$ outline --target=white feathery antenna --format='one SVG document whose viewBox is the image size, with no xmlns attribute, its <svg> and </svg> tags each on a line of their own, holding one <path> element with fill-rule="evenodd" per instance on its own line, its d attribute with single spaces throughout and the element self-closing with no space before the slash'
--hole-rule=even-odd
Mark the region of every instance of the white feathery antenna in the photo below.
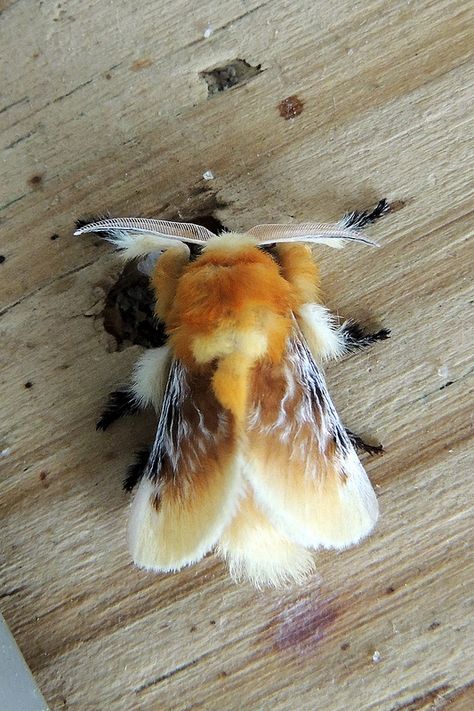
<svg viewBox="0 0 474 711">
<path fill-rule="evenodd" d="M 108 232 L 111 236 L 111 241 L 114 242 L 114 232 L 125 232 L 147 234 L 160 236 L 166 238 L 176 239 L 196 244 L 204 245 L 208 240 L 216 236 L 216 235 L 206 228 L 192 223 L 167 221 L 148 218 L 110 218 L 87 224 L 78 228 L 74 233 L 75 237 L 86 233 L 97 232 Z"/>
</svg>

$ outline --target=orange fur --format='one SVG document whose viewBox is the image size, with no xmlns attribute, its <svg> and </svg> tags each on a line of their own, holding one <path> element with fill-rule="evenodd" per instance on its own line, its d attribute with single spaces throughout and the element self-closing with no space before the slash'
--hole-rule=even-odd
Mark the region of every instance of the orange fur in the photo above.
<svg viewBox="0 0 474 711">
<path fill-rule="evenodd" d="M 278 244 L 275 249 L 277 253 L 282 275 L 293 287 L 295 295 L 299 305 L 307 303 L 314 303 L 320 301 L 320 277 L 319 268 L 314 258 L 309 246 L 298 244 Z"/>
<path fill-rule="evenodd" d="M 234 242 L 232 250 L 224 250 L 217 244 L 208 246 L 198 260 L 183 267 L 182 259 L 176 257 L 163 263 L 166 254 L 159 261 L 153 279 L 158 301 L 157 312 L 164 319 L 174 354 L 192 369 L 216 361 L 216 369 L 212 382 L 213 389 L 221 405 L 228 409 L 241 421 L 246 411 L 249 368 L 264 356 L 275 362 L 280 361 L 291 326 L 291 314 L 297 303 L 293 287 L 280 273 L 279 267 L 269 255 L 243 240 L 241 244 Z M 181 276 L 176 286 L 176 273 Z M 166 272 L 172 266 L 171 276 Z"/>
<path fill-rule="evenodd" d="M 178 281 L 182 274 L 184 269 L 189 262 L 189 253 L 181 247 L 170 247 L 158 260 L 151 279 L 152 285 L 155 291 L 156 299 L 155 311 L 158 317 L 166 322 L 169 311 L 175 297 Z"/>
</svg>

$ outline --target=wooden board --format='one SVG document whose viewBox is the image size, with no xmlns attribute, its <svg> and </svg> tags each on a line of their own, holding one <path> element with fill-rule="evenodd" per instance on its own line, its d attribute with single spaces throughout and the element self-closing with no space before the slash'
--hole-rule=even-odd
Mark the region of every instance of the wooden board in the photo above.
<svg viewBox="0 0 474 711">
<path fill-rule="evenodd" d="M 182 0 L 38 3 L 7 0 L 1 4 L 2 98 L 0 109 L 3 178 L 0 190 L 2 314 L 0 324 L 2 369 L 0 606 L 52 710 L 78 711 L 225 709 L 407 711 L 473 708 L 472 655 L 472 508 L 470 504 L 472 392 L 472 185 L 467 174 L 472 164 L 472 5 L 465 0 L 289 2 L 228 1 L 188 4 Z M 117 350 L 101 316 L 106 297 L 121 269 L 107 247 L 94 238 L 72 239 L 74 218 L 93 213 L 189 218 L 212 215 L 228 228 L 243 229 L 259 222 L 330 220 L 350 208 L 366 207 L 386 196 L 399 208 L 373 231 L 383 249 L 319 250 L 328 305 L 342 315 L 392 328 L 392 340 L 328 368 L 328 382 L 347 425 L 385 443 L 385 457 L 364 460 L 381 502 L 381 520 L 374 535 L 354 550 L 318 553 L 318 575 L 303 587 L 264 592 L 231 582 L 223 565 L 211 557 L 180 574 L 156 576 L 131 567 L 124 538 L 128 501 L 119 484 L 134 448 L 150 438 L 152 423 L 145 417 L 121 423 L 104 435 L 93 427 L 107 392 L 126 379 L 141 347 L 134 345 Z M 210 96 L 203 72 L 233 66 L 238 58 L 257 69 L 249 80 Z"/>
</svg>

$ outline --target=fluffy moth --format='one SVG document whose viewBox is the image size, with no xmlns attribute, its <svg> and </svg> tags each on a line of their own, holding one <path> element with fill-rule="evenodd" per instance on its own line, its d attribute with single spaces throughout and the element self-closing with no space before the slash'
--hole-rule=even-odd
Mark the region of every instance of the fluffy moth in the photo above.
<svg viewBox="0 0 474 711">
<path fill-rule="evenodd" d="M 374 245 L 360 231 L 390 209 L 385 199 L 370 212 L 350 212 L 337 224 L 258 225 L 245 233 L 214 234 L 199 225 L 141 218 L 106 219 L 80 226 L 74 234 L 103 233 L 125 260 L 140 260 L 140 268 L 148 272 L 156 297 L 155 316 L 166 324 L 167 344 L 147 351 L 138 359 L 130 385 L 112 394 L 97 428 L 104 429 L 119 417 L 150 405 L 156 409 L 158 421 L 154 442 L 129 469 L 124 488 L 135 491 L 128 522 L 128 545 L 134 563 L 152 571 L 177 571 L 213 551 L 225 560 L 234 579 L 249 579 L 258 586 L 300 582 L 314 570 L 314 550 L 321 548 L 343 549 L 357 543 L 371 532 L 379 515 L 376 497 L 355 448 L 374 449 L 344 427 L 329 396 L 322 369 L 324 362 L 388 337 L 387 328 L 368 335 L 354 322 L 338 323 L 321 302 L 319 270 L 310 245 L 321 244 L 338 248 L 348 242 Z"/>
</svg>

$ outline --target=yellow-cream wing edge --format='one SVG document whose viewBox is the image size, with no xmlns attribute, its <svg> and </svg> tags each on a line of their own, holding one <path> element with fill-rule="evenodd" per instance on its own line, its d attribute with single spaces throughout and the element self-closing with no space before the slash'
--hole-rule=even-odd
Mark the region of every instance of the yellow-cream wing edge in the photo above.
<svg viewBox="0 0 474 711">
<path fill-rule="evenodd" d="M 132 502 L 128 526 L 128 542 L 131 555 L 136 564 L 147 569 L 164 571 L 177 570 L 202 558 L 216 543 L 224 528 L 235 512 L 243 485 L 241 475 L 242 463 L 236 447 L 235 426 L 231 415 L 217 401 L 213 393 L 208 372 L 190 373 L 179 360 L 172 361 L 154 442 L 146 470 Z"/>
</svg>

